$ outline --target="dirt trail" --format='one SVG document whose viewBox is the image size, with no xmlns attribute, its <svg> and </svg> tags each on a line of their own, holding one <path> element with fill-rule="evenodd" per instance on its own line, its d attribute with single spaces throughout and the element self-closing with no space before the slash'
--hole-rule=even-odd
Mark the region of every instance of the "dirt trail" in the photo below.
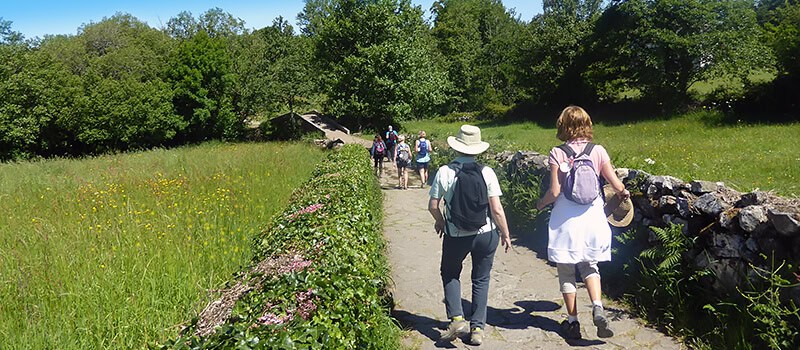
<svg viewBox="0 0 800 350">
<path fill-rule="evenodd" d="M 451 344 L 438 342 L 439 334 L 446 326 L 442 286 L 439 274 L 439 262 L 441 255 L 441 239 L 433 232 L 433 221 L 427 211 L 428 187 L 419 189 L 419 177 L 411 176 L 408 190 L 394 189 L 397 182 L 396 172 L 389 165 L 380 180 L 384 192 L 384 234 L 388 242 L 388 258 L 392 267 L 393 293 L 396 305 L 394 315 L 406 328 L 403 341 L 409 349 L 436 349 L 440 348 L 461 349 L 561 349 L 575 347 L 598 349 L 683 349 L 679 343 L 657 331 L 645 327 L 627 313 L 606 302 L 612 328 L 616 333 L 615 337 L 603 339 L 596 337 L 596 330 L 591 321 L 591 307 L 585 288 L 579 287 L 579 319 L 582 329 L 582 340 L 568 342 L 558 334 L 559 323 L 567 317 L 562 304 L 555 267 L 547 265 L 546 258 L 527 247 L 533 247 L 533 232 L 512 231 L 513 250 L 505 254 L 498 247 L 491 279 L 488 316 L 484 344 L 480 347 L 468 345 L 462 340 L 457 340 Z M 463 303 L 470 298 L 469 257 L 461 277 Z"/>
</svg>

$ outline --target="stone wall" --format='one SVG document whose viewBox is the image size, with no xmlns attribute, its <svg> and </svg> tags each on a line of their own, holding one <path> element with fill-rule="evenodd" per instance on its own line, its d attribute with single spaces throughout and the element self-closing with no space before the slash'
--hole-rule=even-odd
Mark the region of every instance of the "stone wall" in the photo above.
<svg viewBox="0 0 800 350">
<path fill-rule="evenodd" d="M 675 177 L 651 175 L 641 170 L 631 169 L 617 169 L 616 174 L 631 192 L 635 210 L 634 220 L 631 227 L 650 231 L 651 243 L 657 241 L 649 226 L 665 227 L 672 223 L 683 225 L 683 233 L 696 238 L 696 248 L 684 254 L 683 259 L 697 269 L 710 269 L 715 277 L 709 286 L 716 291 L 733 294 L 754 272 L 750 264 L 770 270 L 773 256 L 778 263 L 785 260 L 793 265 L 795 273 L 800 262 L 800 200 L 782 198 L 768 192 L 760 191 L 741 193 L 719 182 L 701 181 L 684 181 Z M 494 157 L 505 169 L 510 180 L 531 184 L 540 183 L 540 193 L 549 187 L 548 157 L 534 152 L 504 152 Z M 800 288 L 792 292 L 800 302 Z"/>
</svg>

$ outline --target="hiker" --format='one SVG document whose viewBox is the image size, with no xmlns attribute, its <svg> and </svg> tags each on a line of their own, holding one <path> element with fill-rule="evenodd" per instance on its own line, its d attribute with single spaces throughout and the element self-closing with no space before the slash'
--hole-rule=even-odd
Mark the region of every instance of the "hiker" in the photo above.
<svg viewBox="0 0 800 350">
<path fill-rule="evenodd" d="M 383 159 L 387 154 L 387 147 L 380 135 L 375 135 L 372 146 L 370 152 L 371 155 L 374 160 L 374 165 L 376 173 L 379 176 L 383 173 Z"/>
<path fill-rule="evenodd" d="M 560 288 L 569 318 L 561 323 L 561 334 L 568 339 L 581 339 L 580 325 L 577 319 L 576 270 L 586 287 L 593 306 L 593 322 L 597 329 L 597 337 L 604 338 L 613 336 L 601 299 L 601 283 L 598 262 L 611 260 L 611 231 L 604 212 L 604 200 L 599 191 L 600 174 L 621 200 L 629 200 L 630 193 L 616 176 L 607 152 L 602 146 L 591 143 L 593 136 L 592 123 L 589 115 L 581 107 L 569 106 L 563 110 L 557 120 L 557 138 L 565 143 L 552 149 L 549 156 L 551 180 L 550 187 L 544 196 L 537 201 L 536 207 L 540 210 L 555 202 L 549 221 L 548 260 L 557 264 Z"/>
<path fill-rule="evenodd" d="M 430 141 L 426 139 L 426 135 L 425 131 L 420 131 L 418 135 L 420 137 L 415 141 L 416 160 L 417 168 L 419 171 L 421 182 L 420 188 L 424 188 L 425 184 L 427 183 L 428 177 L 428 168 L 431 157 L 430 158 L 431 145 Z"/>
<path fill-rule="evenodd" d="M 385 134 L 385 140 L 388 152 L 388 161 L 394 164 L 395 160 L 394 158 L 395 152 L 395 147 L 397 143 L 398 134 L 390 124 L 388 130 Z"/>
<path fill-rule="evenodd" d="M 405 135 L 398 135 L 398 142 L 395 148 L 395 153 L 394 157 L 396 160 L 396 165 L 398 172 L 398 188 L 403 189 L 408 189 L 408 173 L 407 169 L 411 162 L 412 156 L 411 149 L 409 145 L 405 141 Z"/>
<path fill-rule="evenodd" d="M 443 239 L 440 269 L 444 290 L 446 313 L 450 321 L 447 329 L 441 336 L 441 340 L 450 341 L 469 332 L 471 344 L 480 345 L 483 341 L 483 331 L 486 321 L 490 274 L 496 249 L 501 241 L 507 253 L 510 246 L 510 235 L 503 207 L 500 201 L 501 191 L 494 169 L 476 163 L 475 156 L 485 151 L 490 145 L 482 141 L 480 128 L 469 125 L 462 125 L 457 137 L 448 137 L 447 142 L 458 156 L 451 164 L 439 167 L 430 189 L 429 211 L 435 220 L 434 229 Z M 472 283 L 471 313 L 468 322 L 462 309 L 460 276 L 463 262 L 467 255 L 471 253 L 472 265 L 471 275 Z M 444 200 L 444 214 L 440 209 Z"/>
</svg>

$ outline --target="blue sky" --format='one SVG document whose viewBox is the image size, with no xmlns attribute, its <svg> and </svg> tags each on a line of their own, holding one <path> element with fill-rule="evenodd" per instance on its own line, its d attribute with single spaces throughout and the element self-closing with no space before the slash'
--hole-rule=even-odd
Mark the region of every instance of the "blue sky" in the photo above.
<svg viewBox="0 0 800 350">
<path fill-rule="evenodd" d="M 245 21 L 246 28 L 260 28 L 270 25 L 275 17 L 282 16 L 292 24 L 296 24 L 296 15 L 301 12 L 304 4 L 303 0 L 227 1 L 187 0 L 139 0 L 117 1 L 105 0 L 77 1 L 59 0 L 55 1 L 33 0 L 0 0 L 0 16 L 5 20 L 12 21 L 12 29 L 22 33 L 27 39 L 46 34 L 75 34 L 82 23 L 97 22 L 118 12 L 129 13 L 152 26 L 158 28 L 180 12 L 186 10 L 197 16 L 211 8 L 218 7 Z M 514 8 L 523 20 L 527 21 L 542 10 L 541 0 L 502 0 L 506 8 Z M 419 5 L 427 11 L 434 0 L 411 0 L 415 5 Z"/>
</svg>

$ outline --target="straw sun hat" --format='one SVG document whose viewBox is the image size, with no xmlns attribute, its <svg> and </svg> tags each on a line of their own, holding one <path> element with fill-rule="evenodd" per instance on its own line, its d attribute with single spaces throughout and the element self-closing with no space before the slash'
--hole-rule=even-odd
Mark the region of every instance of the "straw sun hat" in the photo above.
<svg viewBox="0 0 800 350">
<path fill-rule="evenodd" d="M 480 128 L 470 125 L 462 125 L 456 138 L 451 136 L 447 138 L 448 145 L 456 151 L 468 155 L 476 155 L 482 153 L 488 149 L 489 143 L 482 141 Z"/>
<path fill-rule="evenodd" d="M 603 187 L 603 191 L 605 199 L 604 211 L 607 216 L 607 220 L 612 226 L 619 227 L 624 227 L 629 226 L 633 218 L 634 210 L 632 202 L 630 198 L 622 200 L 616 194 L 613 188 L 608 183 Z"/>
</svg>

